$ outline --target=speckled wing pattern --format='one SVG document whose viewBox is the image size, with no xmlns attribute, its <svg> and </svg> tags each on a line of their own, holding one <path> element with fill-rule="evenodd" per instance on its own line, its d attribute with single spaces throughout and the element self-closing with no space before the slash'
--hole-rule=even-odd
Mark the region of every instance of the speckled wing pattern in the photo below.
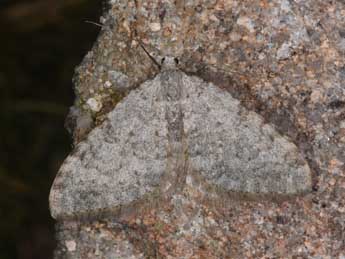
<svg viewBox="0 0 345 259">
<path fill-rule="evenodd" d="M 307 191 L 311 188 L 311 173 L 307 163 L 300 155 L 296 146 L 287 139 L 276 132 L 272 126 L 265 124 L 259 115 L 244 108 L 228 93 L 211 84 L 177 70 L 160 72 L 153 80 L 146 82 L 127 96 L 107 115 L 107 119 L 90 133 L 86 140 L 77 145 L 76 149 L 64 162 L 53 184 L 50 195 L 50 205 L 52 216 L 56 218 L 112 208 L 128 204 L 139 199 L 159 186 L 162 182 L 162 177 L 169 174 L 183 182 L 191 171 L 199 173 L 207 183 L 231 191 L 258 194 L 295 194 Z"/>
<path fill-rule="evenodd" d="M 311 188 L 311 173 L 308 165 L 299 152 L 296 146 L 286 138 L 282 136 L 270 125 L 264 123 L 263 118 L 254 112 L 249 111 L 240 105 L 239 101 L 233 98 L 230 94 L 210 83 L 208 84 L 195 77 L 184 77 L 185 92 L 183 96 L 184 131 L 187 139 L 189 159 L 193 169 L 200 173 L 206 180 L 221 187 L 225 190 L 255 194 L 296 194 L 305 192 Z"/>
<path fill-rule="evenodd" d="M 66 216 L 72 216 L 115 207 L 133 201 L 154 189 L 159 184 L 159 180 L 165 169 L 167 155 L 166 150 L 167 143 L 166 134 L 167 128 L 165 116 L 165 105 L 159 94 L 156 83 L 148 81 L 132 92 L 109 113 L 105 121 L 89 133 L 87 139 L 77 145 L 74 151 L 63 163 L 53 184 L 50 195 L 50 205 L 51 213 L 54 218 L 60 218 Z"/>
</svg>

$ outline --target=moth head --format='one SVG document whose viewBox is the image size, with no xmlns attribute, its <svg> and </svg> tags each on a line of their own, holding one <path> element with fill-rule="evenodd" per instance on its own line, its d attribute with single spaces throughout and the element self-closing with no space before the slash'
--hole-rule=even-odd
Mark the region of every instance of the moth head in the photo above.
<svg viewBox="0 0 345 259">
<path fill-rule="evenodd" d="M 162 71 L 169 70 L 175 70 L 179 69 L 177 67 L 179 62 L 177 58 L 168 56 L 167 56 L 161 59 L 161 69 Z"/>
</svg>

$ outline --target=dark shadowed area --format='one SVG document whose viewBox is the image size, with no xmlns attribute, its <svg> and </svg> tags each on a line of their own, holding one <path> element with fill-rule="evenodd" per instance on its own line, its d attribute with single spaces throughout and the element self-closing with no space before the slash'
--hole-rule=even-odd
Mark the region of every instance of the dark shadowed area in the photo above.
<svg viewBox="0 0 345 259">
<path fill-rule="evenodd" d="M 92 21 L 97 22 L 102 10 L 102 1 L 80 0 L 24 0 L 20 1 L 10 0 L 2 0 L 0 4 L 0 45 L 0 176 L 0 259 L 28 259 L 51 258 L 55 246 L 54 235 L 54 222 L 51 218 L 48 207 L 48 195 L 51 184 L 59 167 L 71 148 L 71 140 L 63 125 L 69 107 L 73 102 L 72 80 L 74 69 L 81 61 L 83 57 L 92 47 L 100 28 L 85 21 Z"/>
</svg>

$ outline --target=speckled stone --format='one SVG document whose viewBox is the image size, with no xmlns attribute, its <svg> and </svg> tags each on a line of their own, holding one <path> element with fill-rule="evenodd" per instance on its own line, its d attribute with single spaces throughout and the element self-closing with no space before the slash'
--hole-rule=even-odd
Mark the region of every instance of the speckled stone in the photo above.
<svg viewBox="0 0 345 259">
<path fill-rule="evenodd" d="M 196 188 L 187 186 L 181 195 L 158 207 L 148 207 L 140 213 L 134 212 L 116 220 L 126 231 L 124 236 L 120 230 L 112 230 L 113 238 L 120 236 L 120 242 L 128 241 L 148 258 L 185 258 L 343 258 L 345 249 L 345 200 L 345 147 L 342 123 L 345 119 L 345 54 L 344 49 L 345 1 L 295 0 L 240 0 L 132 1 L 117 0 L 110 1 L 109 10 L 102 18 L 103 26 L 102 31 L 96 43 L 77 70 L 75 78 L 76 99 L 75 106 L 79 114 L 90 113 L 96 118 L 94 125 L 101 124 L 104 115 L 114 108 L 120 97 L 116 86 L 104 87 L 105 81 L 115 82 L 108 71 L 116 71 L 126 76 L 126 91 L 133 89 L 159 73 L 158 65 L 149 58 L 144 49 L 158 61 L 165 56 L 178 56 L 180 69 L 189 74 L 193 74 L 229 92 L 247 108 L 260 114 L 266 122 L 274 126 L 283 134 L 289 136 L 308 161 L 313 173 L 313 192 L 305 196 L 279 202 L 264 200 L 249 201 L 228 197 L 210 203 L 202 183 Z M 73 252 L 74 257 L 67 251 L 59 254 L 61 258 L 73 258 L 95 248 L 95 242 Z M 86 104 L 87 100 L 95 97 L 102 102 L 102 110 L 94 114 Z M 95 226 L 91 225 L 93 239 L 97 240 L 100 235 Z M 81 140 L 88 131 L 78 130 L 74 136 Z M 70 239 L 63 235 L 58 235 L 61 244 Z M 192 186 L 197 186 L 198 180 L 188 179 Z M 110 219 L 102 228 L 112 224 Z M 77 230 L 74 235 L 75 240 L 79 239 Z M 63 225 L 66 233 L 70 233 L 67 226 Z M 83 227 L 88 223 L 79 222 Z"/>
</svg>

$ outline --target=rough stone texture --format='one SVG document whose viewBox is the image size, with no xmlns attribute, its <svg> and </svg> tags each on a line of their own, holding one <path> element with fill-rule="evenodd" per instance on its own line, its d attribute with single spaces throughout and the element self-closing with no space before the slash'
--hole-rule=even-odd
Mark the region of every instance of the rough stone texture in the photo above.
<svg viewBox="0 0 345 259">
<path fill-rule="evenodd" d="M 146 194 L 154 192 L 161 182 L 163 196 L 170 189 L 174 190 L 183 188 L 186 177 L 193 178 L 192 173 L 199 173 L 209 184 L 218 186 L 228 191 L 234 191 L 252 194 L 283 194 L 288 195 L 311 191 L 311 173 L 309 167 L 299 154 L 295 145 L 280 135 L 270 126 L 264 123 L 260 116 L 241 107 L 238 102 L 229 93 L 199 79 L 185 74 L 177 70 L 165 70 L 154 79 L 148 81 L 132 92 L 111 111 L 104 122 L 89 133 L 87 139 L 76 146 L 76 150 L 65 161 L 53 184 L 50 199 L 52 217 L 59 219 L 88 214 L 96 214 L 100 211 L 111 210 L 138 200 Z"/>
<path fill-rule="evenodd" d="M 55 256 L 58 258 L 71 258 L 75 259 L 92 258 L 121 258 L 134 259 L 145 258 L 143 254 L 136 250 L 131 243 L 121 236 L 125 236 L 125 229 L 121 226 L 115 223 L 106 226 L 104 223 L 96 223 L 92 225 L 92 229 L 90 226 L 77 224 L 74 222 L 66 222 L 63 227 L 61 226 L 57 231 L 57 237 L 61 236 L 64 240 L 64 241 L 57 250 Z M 112 233 L 116 231 L 121 232 L 117 239 Z M 72 255 L 65 257 L 65 253 L 69 253 Z M 82 253 L 78 253 L 78 251 L 83 251 Z M 67 227 L 68 231 L 64 231 Z M 77 234 L 78 239 L 75 238 Z"/>
<path fill-rule="evenodd" d="M 104 220 L 100 223 L 78 220 L 77 224 L 91 229 L 89 237 L 93 240 L 100 240 L 100 229 L 112 229 L 113 240 L 120 240 L 119 244 L 130 242 L 134 248 L 132 255 L 142 254 L 147 258 L 342 258 L 345 254 L 345 95 L 345 49 L 344 45 L 345 3 L 340 0 L 323 1 L 319 0 L 237 0 L 133 1 L 115 0 L 110 2 L 109 10 L 101 20 L 104 26 L 97 42 L 78 69 L 75 81 L 77 99 L 75 103 L 76 114 L 91 113 L 97 126 L 127 92 L 153 77 L 159 70 L 146 54 L 143 47 L 157 60 L 164 56 L 178 57 L 181 70 L 198 76 L 229 92 L 250 110 L 261 114 L 265 122 L 275 126 L 282 134 L 290 137 L 307 159 L 313 174 L 313 191 L 307 195 L 276 202 L 265 199 L 250 201 L 220 195 L 223 199 L 208 200 L 213 197 L 195 176 L 192 180 L 187 176 L 184 190 L 159 206 L 147 206 L 143 209 L 130 211 L 120 216 Z M 86 258 L 107 258 L 106 250 L 101 250 L 95 255 L 95 243 L 80 244 L 79 232 L 60 222 L 59 226 L 65 230 L 59 236 L 60 241 L 57 258 L 77 258 L 82 255 Z M 81 141 L 89 131 L 76 126 L 74 130 L 75 143 Z M 103 104 L 99 112 L 91 110 L 87 103 L 91 97 Z M 119 85 L 124 85 L 126 90 L 119 92 L 110 70 L 122 75 Z M 66 240 L 76 242 L 76 251 L 64 250 Z M 124 230 L 110 228 L 115 220 Z M 123 77 L 129 80 L 124 84 Z"/>
</svg>

